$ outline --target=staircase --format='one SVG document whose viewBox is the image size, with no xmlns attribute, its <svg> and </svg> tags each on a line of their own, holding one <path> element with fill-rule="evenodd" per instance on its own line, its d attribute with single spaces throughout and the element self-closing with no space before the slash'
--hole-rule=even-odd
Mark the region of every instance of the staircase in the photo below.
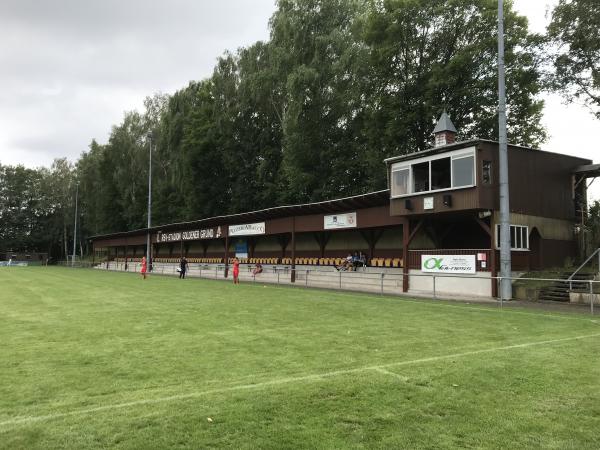
<svg viewBox="0 0 600 450">
<path fill-rule="evenodd" d="M 569 292 L 589 292 L 589 285 L 588 281 L 593 280 L 596 274 L 593 272 L 577 272 L 575 275 L 568 272 L 564 272 L 559 274 L 558 278 L 566 280 L 571 276 L 571 281 L 559 281 L 553 282 L 549 285 L 540 289 L 539 296 L 540 300 L 567 302 L 570 302 Z"/>
</svg>

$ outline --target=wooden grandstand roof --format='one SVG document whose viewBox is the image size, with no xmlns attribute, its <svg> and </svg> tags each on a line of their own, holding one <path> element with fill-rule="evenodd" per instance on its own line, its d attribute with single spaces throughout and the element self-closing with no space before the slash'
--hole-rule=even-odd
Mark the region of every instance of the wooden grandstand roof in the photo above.
<svg viewBox="0 0 600 450">
<path fill-rule="evenodd" d="M 390 193 L 389 189 L 379 191 L 343 198 L 303 204 L 279 206 L 249 212 L 211 217 L 190 221 L 167 224 L 127 231 L 104 234 L 90 237 L 90 240 L 109 238 L 123 237 L 150 231 L 187 229 L 191 227 L 211 227 L 221 225 L 233 225 L 243 223 L 249 223 L 285 217 L 318 214 L 332 214 L 351 211 L 351 210 L 389 205 Z"/>
</svg>

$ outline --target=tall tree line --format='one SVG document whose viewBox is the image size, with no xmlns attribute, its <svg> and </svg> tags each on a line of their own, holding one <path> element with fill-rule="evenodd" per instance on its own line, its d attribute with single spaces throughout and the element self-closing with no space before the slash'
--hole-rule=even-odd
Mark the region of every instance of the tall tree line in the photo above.
<svg viewBox="0 0 600 450">
<path fill-rule="evenodd" d="M 316 201 L 386 188 L 384 158 L 425 149 L 430 145 L 434 121 L 445 108 L 459 130 L 459 138 L 497 139 L 496 0 L 280 0 L 270 22 L 270 39 L 220 56 L 210 77 L 190 83 L 172 95 L 155 95 L 146 99 L 144 111 L 126 113 L 121 123 L 114 126 L 105 145 L 94 140 L 72 168 L 64 160 L 51 169 L 29 172 L 22 168 L 2 168 L 8 180 L 30 176 L 32 197 L 39 199 L 43 220 L 33 217 L 24 219 L 17 214 L 35 207 L 26 194 L 21 200 L 21 210 L 8 209 L 11 222 L 0 231 L 13 246 L 26 245 L 15 237 L 16 226 L 38 229 L 44 219 L 52 222 L 51 235 L 30 240 L 28 245 L 43 245 L 65 254 L 68 235 L 67 218 L 73 207 L 60 195 L 73 195 L 73 179 L 79 183 L 81 229 L 86 236 L 145 227 L 149 149 L 152 145 L 153 171 L 153 224 L 169 223 L 299 202 Z M 510 2 L 506 2 L 505 19 L 509 142 L 537 148 L 547 137 L 540 122 L 544 103 L 538 97 L 544 88 L 559 88 L 558 69 L 545 76 L 542 68 L 549 65 L 548 44 L 560 49 L 560 22 L 547 37 L 529 33 L 526 19 L 515 13 Z M 58 198 L 48 201 L 49 191 L 35 191 L 50 178 L 63 180 L 60 189 L 51 190 Z M 0 203 L 10 190 L 0 178 Z M 567 20 L 559 9 L 554 22 Z M 561 7 L 574 1 L 561 0 Z"/>
</svg>

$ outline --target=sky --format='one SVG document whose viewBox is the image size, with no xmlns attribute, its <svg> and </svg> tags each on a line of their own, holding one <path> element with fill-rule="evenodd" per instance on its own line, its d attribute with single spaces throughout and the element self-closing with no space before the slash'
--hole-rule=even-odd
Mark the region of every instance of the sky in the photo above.
<svg viewBox="0 0 600 450">
<path fill-rule="evenodd" d="M 125 111 L 142 110 L 144 98 L 158 92 L 170 94 L 187 85 L 190 80 L 199 80 L 211 75 L 217 58 L 227 50 L 233 51 L 269 37 L 268 22 L 275 9 L 275 0 L 112 0 L 92 1 L 70 0 L 0 0 L 0 130 L 0 163 L 31 167 L 50 166 L 54 158 L 65 157 L 74 162 L 93 139 L 105 144 L 113 125 L 121 123 Z M 590 143 L 592 136 L 600 135 L 600 123 L 581 105 L 565 105 L 558 95 L 544 94 L 546 104 L 543 123 L 551 137 L 541 149 L 594 159 L 597 150 Z M 550 17 L 547 13 L 558 0 L 514 0 L 516 10 L 528 18 L 532 31 L 543 32 Z M 591 197 L 600 199 L 600 181 L 591 191 Z"/>
</svg>

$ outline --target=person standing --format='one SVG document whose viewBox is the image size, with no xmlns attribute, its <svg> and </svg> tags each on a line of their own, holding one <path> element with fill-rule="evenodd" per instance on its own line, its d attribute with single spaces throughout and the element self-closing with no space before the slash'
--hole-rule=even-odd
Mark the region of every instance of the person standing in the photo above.
<svg viewBox="0 0 600 450">
<path fill-rule="evenodd" d="M 185 279 L 185 275 L 188 267 L 188 263 L 185 257 L 182 257 L 180 261 L 180 265 L 179 278 L 181 279 Z"/>
<path fill-rule="evenodd" d="M 233 259 L 233 280 L 234 284 L 239 284 L 239 261 L 237 257 Z"/>
<path fill-rule="evenodd" d="M 141 262 L 141 274 L 144 280 L 145 278 L 146 280 L 147 265 L 145 256 L 143 256 Z"/>
</svg>

